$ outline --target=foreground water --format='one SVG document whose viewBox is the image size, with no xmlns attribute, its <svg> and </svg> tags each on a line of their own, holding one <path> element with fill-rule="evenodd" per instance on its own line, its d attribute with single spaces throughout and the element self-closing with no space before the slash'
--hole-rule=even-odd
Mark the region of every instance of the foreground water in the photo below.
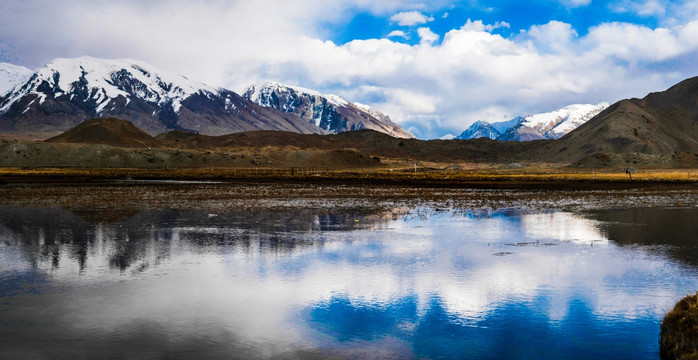
<svg viewBox="0 0 698 360">
<path fill-rule="evenodd" d="M 543 359 L 658 358 L 658 336 L 660 319 L 680 297 L 698 290 L 697 208 L 626 208 L 586 211 L 438 208 L 433 202 L 355 210 L 330 205 L 322 209 L 264 206 L 237 211 L 150 209 L 98 212 L 52 207 L 0 206 L 0 352 L 8 358 L 496 358 Z"/>
</svg>

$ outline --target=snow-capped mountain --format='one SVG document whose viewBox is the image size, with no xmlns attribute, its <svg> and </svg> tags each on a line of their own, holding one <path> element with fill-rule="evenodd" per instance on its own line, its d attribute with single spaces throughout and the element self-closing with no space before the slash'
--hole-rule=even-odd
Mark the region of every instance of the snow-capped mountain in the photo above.
<svg viewBox="0 0 698 360">
<path fill-rule="evenodd" d="M 188 130 L 210 135 L 217 135 L 250 130 L 281 130 L 305 133 L 324 133 L 320 129 L 295 116 L 261 107 L 228 90 L 209 86 L 157 68 L 144 62 L 133 60 L 110 60 L 83 57 L 71 59 L 57 59 L 36 71 L 25 81 L 0 98 L 0 130 L 9 132 L 32 133 L 40 137 L 68 130 L 87 119 L 95 117 L 113 117 L 125 119 L 152 135 L 175 129 Z"/>
<path fill-rule="evenodd" d="M 493 124 L 483 121 L 477 121 L 455 138 L 460 139 L 467 139 L 484 138 L 496 139 L 502 136 L 500 132 L 494 128 Z"/>
<path fill-rule="evenodd" d="M 482 137 L 507 141 L 527 141 L 541 139 L 557 139 L 565 135 L 586 122 L 608 107 L 608 103 L 603 102 L 598 104 L 574 104 L 555 111 L 519 117 L 503 122 L 490 123 L 478 120 L 460 135 L 458 139 L 470 139 Z"/>
<path fill-rule="evenodd" d="M 309 122 L 329 132 L 336 133 L 347 131 L 367 129 L 379 131 L 395 137 L 406 138 L 415 137 L 395 123 L 386 115 L 366 105 L 350 102 L 336 95 L 324 94 L 309 89 L 272 82 L 268 82 L 260 87 L 253 85 L 246 90 L 243 96 L 247 99 L 259 105 L 297 115 Z"/>
<path fill-rule="evenodd" d="M 25 67 L 11 64 L 7 63 L 0 63 L 0 96 L 1 96 L 9 91 L 15 86 L 27 80 L 31 75 L 33 71 Z"/>
</svg>

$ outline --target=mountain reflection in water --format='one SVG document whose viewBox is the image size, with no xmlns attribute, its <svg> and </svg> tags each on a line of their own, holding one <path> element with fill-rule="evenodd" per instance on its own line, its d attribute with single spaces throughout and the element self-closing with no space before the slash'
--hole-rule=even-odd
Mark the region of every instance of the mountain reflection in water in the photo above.
<svg viewBox="0 0 698 360">
<path fill-rule="evenodd" d="M 108 353 L 118 357 L 171 358 L 220 358 L 396 357 L 407 358 L 657 358 L 658 322 L 674 301 L 698 286 L 694 262 L 679 255 L 691 250 L 695 226 L 680 222 L 698 214 L 696 209 L 637 209 L 630 213 L 612 210 L 581 214 L 558 212 L 527 214 L 514 211 L 440 211 L 429 207 L 358 213 L 319 213 L 312 210 L 209 213 L 201 211 L 147 210 L 119 213 L 78 213 L 56 208 L 4 208 L 0 208 L 0 350 L 11 357 L 93 357 Z M 673 240 L 663 241 L 662 228 Z"/>
</svg>

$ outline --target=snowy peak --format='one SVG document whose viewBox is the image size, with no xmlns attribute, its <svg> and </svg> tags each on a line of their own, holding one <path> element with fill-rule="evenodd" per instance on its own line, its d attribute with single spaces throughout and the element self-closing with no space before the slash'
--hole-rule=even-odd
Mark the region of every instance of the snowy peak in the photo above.
<svg viewBox="0 0 698 360">
<path fill-rule="evenodd" d="M 511 140 L 518 140 L 517 136 L 531 137 L 532 141 L 537 133 L 541 138 L 554 139 L 560 138 L 584 123 L 608 107 L 608 103 L 603 102 L 595 105 L 591 104 L 574 104 L 555 111 L 527 116 L 522 119 L 519 124 L 509 131 L 505 136 L 511 137 Z M 522 140 L 529 140 L 527 137 Z"/>
<path fill-rule="evenodd" d="M 42 137 L 48 137 L 67 130 L 91 118 L 104 118 L 111 117 L 127 120 L 152 136 L 171 130 L 193 131 L 206 135 L 220 135 L 246 131 L 263 130 L 273 130 L 303 133 L 326 133 L 322 130 L 297 116 L 259 106 L 226 89 L 211 87 L 137 60 L 111 60 L 82 57 L 73 59 L 57 59 L 41 68 L 0 98 L 0 131 Z"/>
<path fill-rule="evenodd" d="M 458 136 L 455 138 L 460 139 L 467 139 L 484 138 L 496 139 L 500 137 L 501 133 L 491 124 L 487 122 L 483 121 L 477 121 L 471 125 L 471 126 Z"/>
<path fill-rule="evenodd" d="M 325 130 L 335 133 L 357 130 L 368 129 L 379 131 L 395 137 L 408 138 L 415 137 L 395 123 L 386 115 L 366 105 L 350 102 L 336 95 L 321 93 L 317 91 L 297 86 L 292 86 L 274 82 L 268 82 L 261 86 L 251 85 L 244 93 L 243 97 L 261 106 L 276 109 L 288 113 L 292 113 Z"/>
<path fill-rule="evenodd" d="M 546 138 L 553 139 L 560 138 L 583 124 L 610 106 L 606 101 L 595 105 L 589 104 L 579 104 L 571 105 L 561 109 L 561 115 L 563 116 L 563 120 L 545 134 Z"/>
<path fill-rule="evenodd" d="M 24 82 L 32 75 L 33 71 L 25 67 L 11 64 L 7 63 L 0 63 L 0 97 L 1 97 L 8 92 L 17 85 Z"/>
<path fill-rule="evenodd" d="M 573 104 L 554 111 L 514 118 L 508 121 L 492 123 L 477 121 L 457 138 L 462 139 L 470 139 L 482 137 L 507 141 L 527 141 L 541 139 L 557 139 L 565 135 L 583 124 L 608 107 L 609 103 L 603 102 L 598 104 Z"/>
<path fill-rule="evenodd" d="M 134 60 L 111 60 L 83 57 L 71 59 L 57 59 L 41 68 L 30 77 L 29 81 L 22 86 L 11 91 L 0 108 L 0 112 L 6 111 L 16 102 L 28 95 L 36 95 L 42 103 L 47 97 L 56 98 L 67 96 L 72 100 L 77 97 L 84 102 L 95 105 L 97 115 L 116 98 L 123 97 L 127 102 L 133 97 L 151 103 L 170 106 L 175 113 L 179 111 L 182 101 L 194 94 L 217 94 L 219 89 L 189 80 L 185 77 L 164 71 L 146 63 Z"/>
<path fill-rule="evenodd" d="M 325 94 L 309 89 L 297 86 L 292 86 L 283 84 L 276 82 L 267 82 L 261 88 L 257 89 L 256 85 L 251 86 L 244 92 L 244 97 L 262 106 L 269 107 L 274 107 L 275 101 L 283 101 L 289 109 L 292 109 L 294 98 L 301 98 L 305 97 L 324 100 L 332 106 L 341 107 L 349 105 L 349 102 L 339 96 L 331 94 Z"/>
</svg>

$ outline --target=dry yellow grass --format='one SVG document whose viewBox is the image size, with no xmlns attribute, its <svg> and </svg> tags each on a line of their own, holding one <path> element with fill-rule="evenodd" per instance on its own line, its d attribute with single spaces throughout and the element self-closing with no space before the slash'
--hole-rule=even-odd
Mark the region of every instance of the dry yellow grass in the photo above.
<svg viewBox="0 0 698 360">
<path fill-rule="evenodd" d="M 9 181 L 34 180 L 70 180 L 74 181 L 96 179 L 177 179 L 242 180 L 246 179 L 275 180 L 298 180 L 309 179 L 322 180 L 371 181 L 423 183 L 446 183 L 490 182 L 494 183 L 571 182 L 601 183 L 605 182 L 642 183 L 667 182 L 688 183 L 698 182 L 698 169 L 684 170 L 667 169 L 661 170 L 641 170 L 632 173 L 632 178 L 620 169 L 610 170 L 583 170 L 542 166 L 502 170 L 491 167 L 470 168 L 434 167 L 409 167 L 403 165 L 392 168 L 368 169 L 352 169 L 332 170 L 315 168 L 214 168 L 192 169 L 152 169 L 116 168 L 0 168 L 0 180 Z"/>
<path fill-rule="evenodd" d="M 666 360 L 673 359 L 689 360 L 694 359 L 698 359 L 698 295 L 691 295 L 684 298 L 677 303 L 673 310 L 666 315 L 661 325 L 660 354 L 661 358 Z"/>
</svg>

